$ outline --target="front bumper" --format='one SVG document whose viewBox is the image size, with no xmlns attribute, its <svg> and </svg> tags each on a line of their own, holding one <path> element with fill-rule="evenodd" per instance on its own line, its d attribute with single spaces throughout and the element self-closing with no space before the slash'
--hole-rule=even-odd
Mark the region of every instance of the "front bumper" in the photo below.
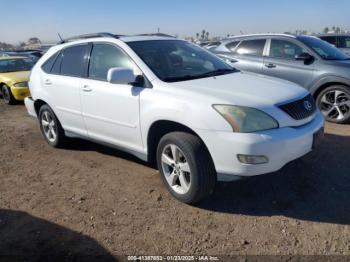
<svg viewBox="0 0 350 262">
<path fill-rule="evenodd" d="M 296 127 L 286 127 L 270 130 L 252 133 L 217 132 L 205 130 L 195 130 L 205 143 L 213 159 L 219 179 L 221 175 L 225 180 L 229 180 L 229 176 L 253 176 L 276 171 L 280 169 L 289 162 L 293 160 L 301 157 L 312 150 L 313 139 L 313 135 L 324 126 L 324 119 L 321 113 L 317 111 L 315 118 L 310 122 L 302 126 Z M 270 162 L 256 165 L 243 164 L 237 159 L 237 154 L 254 155 L 262 155 L 267 157 Z"/>
<path fill-rule="evenodd" d="M 18 87 L 12 86 L 11 88 L 11 92 L 15 99 L 19 101 L 23 101 L 26 97 L 30 96 L 30 94 L 29 87 Z"/>
</svg>

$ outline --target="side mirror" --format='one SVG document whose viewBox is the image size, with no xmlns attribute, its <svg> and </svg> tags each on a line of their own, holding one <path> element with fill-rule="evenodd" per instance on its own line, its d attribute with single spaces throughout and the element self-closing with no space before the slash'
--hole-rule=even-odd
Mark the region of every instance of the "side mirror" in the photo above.
<svg viewBox="0 0 350 262">
<path fill-rule="evenodd" d="M 109 83 L 118 84 L 130 84 L 135 83 L 136 79 L 136 77 L 131 69 L 125 68 L 118 67 L 114 68 L 108 69 L 107 80 Z"/>
<path fill-rule="evenodd" d="M 295 55 L 295 60 L 308 61 L 312 60 L 313 59 L 313 55 L 312 57 L 309 53 L 300 53 L 302 54 Z"/>
</svg>

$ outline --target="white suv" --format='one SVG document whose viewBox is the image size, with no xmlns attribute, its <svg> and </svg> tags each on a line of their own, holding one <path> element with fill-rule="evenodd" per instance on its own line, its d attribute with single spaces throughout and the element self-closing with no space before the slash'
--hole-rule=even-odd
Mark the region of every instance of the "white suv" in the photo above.
<svg viewBox="0 0 350 262">
<path fill-rule="evenodd" d="M 51 146 L 58 147 L 63 146 L 67 136 L 77 136 L 116 147 L 131 153 L 144 160 L 156 162 L 165 184 L 174 197 L 183 202 L 192 203 L 199 201 L 213 192 L 217 180 L 229 181 L 241 177 L 258 175 L 278 170 L 287 163 L 308 153 L 319 140 L 323 133 L 324 119 L 307 90 L 289 82 L 237 71 L 211 53 L 186 41 L 173 38 L 149 35 L 120 37 L 108 34 L 97 34 L 71 39 L 51 48 L 33 68 L 29 84 L 32 97 L 25 99 L 25 104 L 30 115 L 37 117 L 44 137 Z"/>
</svg>

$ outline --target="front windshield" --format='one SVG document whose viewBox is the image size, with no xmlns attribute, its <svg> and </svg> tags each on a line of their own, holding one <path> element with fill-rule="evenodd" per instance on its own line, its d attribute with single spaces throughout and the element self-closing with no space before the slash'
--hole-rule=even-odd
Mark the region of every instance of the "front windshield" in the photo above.
<svg viewBox="0 0 350 262">
<path fill-rule="evenodd" d="M 189 80 L 213 76 L 232 73 L 237 71 L 220 59 L 199 47 L 185 41 L 177 40 L 152 40 L 150 41 L 141 41 L 129 42 L 128 44 L 161 80 L 167 82 L 173 82 Z"/>
<path fill-rule="evenodd" d="M 0 60 L 0 73 L 14 72 L 23 71 L 30 71 L 34 64 L 34 62 L 32 59 L 28 58 L 24 58 L 22 59 L 10 59 Z"/>
<path fill-rule="evenodd" d="M 306 45 L 313 50 L 322 58 L 326 60 L 346 60 L 350 59 L 347 55 L 342 52 L 328 43 L 315 37 L 301 36 L 297 38 Z"/>
</svg>

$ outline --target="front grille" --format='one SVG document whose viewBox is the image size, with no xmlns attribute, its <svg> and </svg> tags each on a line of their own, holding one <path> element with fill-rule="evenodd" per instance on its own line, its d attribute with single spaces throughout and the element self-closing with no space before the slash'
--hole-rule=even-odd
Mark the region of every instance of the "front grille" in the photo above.
<svg viewBox="0 0 350 262">
<path fill-rule="evenodd" d="M 294 119 L 297 120 L 301 120 L 306 118 L 312 115 L 316 110 L 316 104 L 311 94 L 310 94 L 305 97 L 304 98 L 287 104 L 281 105 L 278 107 L 288 114 Z"/>
</svg>

